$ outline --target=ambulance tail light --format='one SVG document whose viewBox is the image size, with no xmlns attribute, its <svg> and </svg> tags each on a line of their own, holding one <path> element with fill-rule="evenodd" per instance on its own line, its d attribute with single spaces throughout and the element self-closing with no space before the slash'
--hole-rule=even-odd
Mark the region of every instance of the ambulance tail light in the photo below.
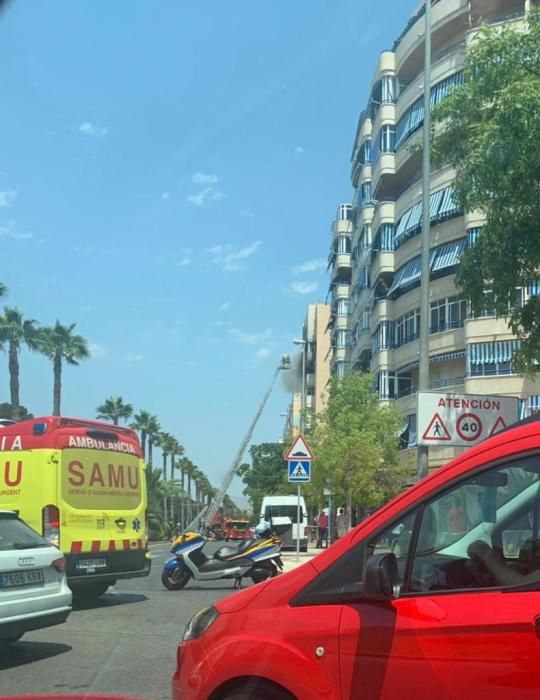
<svg viewBox="0 0 540 700">
<path fill-rule="evenodd" d="M 60 543 L 60 518 L 59 509 L 53 505 L 47 505 L 42 510 L 42 529 L 43 537 L 52 544 L 59 547 Z"/>
</svg>

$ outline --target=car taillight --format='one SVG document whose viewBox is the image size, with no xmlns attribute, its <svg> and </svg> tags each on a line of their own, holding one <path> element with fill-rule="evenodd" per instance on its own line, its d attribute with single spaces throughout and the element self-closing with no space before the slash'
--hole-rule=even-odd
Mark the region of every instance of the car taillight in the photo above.
<svg viewBox="0 0 540 700">
<path fill-rule="evenodd" d="M 60 543 L 60 518 L 59 509 L 53 505 L 47 505 L 42 510 L 42 533 L 44 538 L 52 544 L 59 547 Z"/>
<path fill-rule="evenodd" d="M 66 561 L 64 557 L 60 557 L 60 558 L 53 560 L 51 563 L 52 568 L 54 568 L 57 572 L 62 573 L 65 571 L 66 567 Z"/>
</svg>

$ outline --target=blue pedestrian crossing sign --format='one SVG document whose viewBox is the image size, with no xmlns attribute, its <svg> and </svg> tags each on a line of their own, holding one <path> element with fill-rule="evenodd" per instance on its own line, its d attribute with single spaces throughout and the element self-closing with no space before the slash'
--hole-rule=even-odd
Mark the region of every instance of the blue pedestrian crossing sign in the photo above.
<svg viewBox="0 0 540 700">
<path fill-rule="evenodd" d="M 288 460 L 288 481 L 291 483 L 309 483 L 311 475 L 311 461 L 307 460 Z"/>
</svg>

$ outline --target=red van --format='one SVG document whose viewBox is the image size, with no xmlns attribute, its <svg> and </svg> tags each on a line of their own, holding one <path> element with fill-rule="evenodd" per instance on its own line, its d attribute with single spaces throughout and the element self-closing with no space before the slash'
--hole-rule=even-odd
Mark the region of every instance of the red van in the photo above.
<svg viewBox="0 0 540 700">
<path fill-rule="evenodd" d="M 177 653 L 177 669 L 173 678 L 174 700 L 321 700 L 434 700 L 537 700 L 540 696 L 540 419 L 535 416 L 475 446 L 392 501 L 319 556 L 289 573 L 251 587 L 197 613 L 187 627 Z"/>
</svg>

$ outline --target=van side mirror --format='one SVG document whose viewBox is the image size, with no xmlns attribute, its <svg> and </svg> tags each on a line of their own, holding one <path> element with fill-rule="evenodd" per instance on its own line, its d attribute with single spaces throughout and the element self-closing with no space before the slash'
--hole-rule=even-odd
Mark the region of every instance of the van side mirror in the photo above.
<svg viewBox="0 0 540 700">
<path fill-rule="evenodd" d="M 363 578 L 363 597 L 369 600 L 376 601 L 388 601 L 397 598 L 400 592 L 400 579 L 396 556 L 392 553 L 383 553 L 371 556 L 367 561 L 364 569 Z"/>
</svg>

